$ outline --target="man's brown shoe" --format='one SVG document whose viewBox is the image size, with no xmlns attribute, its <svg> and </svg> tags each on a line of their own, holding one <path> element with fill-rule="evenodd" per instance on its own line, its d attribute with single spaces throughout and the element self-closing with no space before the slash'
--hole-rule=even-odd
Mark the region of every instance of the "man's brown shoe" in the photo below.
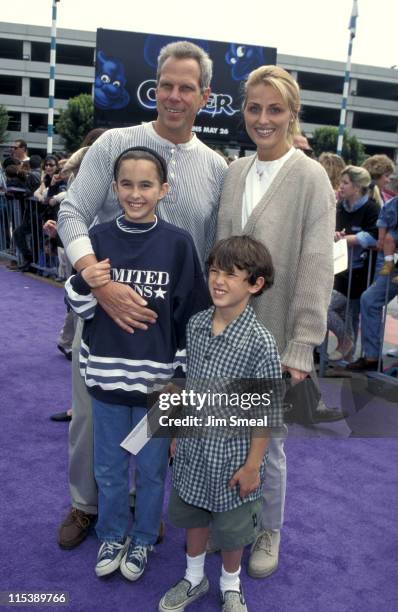
<svg viewBox="0 0 398 612">
<path fill-rule="evenodd" d="M 79 545 L 87 536 L 89 532 L 91 524 L 96 518 L 96 515 L 88 514 L 76 508 L 72 507 L 69 511 L 65 519 L 60 526 L 58 533 L 58 543 L 61 548 L 66 549 L 71 549 Z"/>
</svg>

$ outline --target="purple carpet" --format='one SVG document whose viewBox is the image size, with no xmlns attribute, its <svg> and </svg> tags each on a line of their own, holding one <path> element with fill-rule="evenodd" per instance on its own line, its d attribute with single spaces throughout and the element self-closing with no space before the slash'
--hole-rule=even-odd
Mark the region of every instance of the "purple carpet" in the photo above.
<svg viewBox="0 0 398 612">
<path fill-rule="evenodd" d="M 57 527 L 69 506 L 67 475 L 67 424 L 50 422 L 49 414 L 68 408 L 70 403 L 70 364 L 56 348 L 56 338 L 64 316 L 63 290 L 35 278 L 10 271 L 0 264 L 0 315 L 1 497 L 2 501 L 0 577 L 0 591 L 42 592 L 65 591 L 69 593 L 69 603 L 63 607 L 75 611 L 154 611 L 162 594 L 182 576 L 185 564 L 182 532 L 167 525 L 166 539 L 152 555 L 145 576 L 135 584 L 126 582 L 118 572 L 106 580 L 98 579 L 93 572 L 98 544 L 94 533 L 79 547 L 71 551 L 61 551 L 56 542 Z M 265 580 L 252 580 L 242 571 L 243 584 L 249 610 L 343 612 L 396 611 L 398 606 L 398 440 L 394 438 L 291 437 L 287 442 L 288 484 L 285 523 L 282 535 L 279 571 Z M 219 610 L 218 589 L 220 557 L 214 554 L 206 560 L 206 571 L 211 584 L 210 595 L 189 607 L 193 611 Z M 367 405 L 367 411 L 377 412 L 378 399 Z M 35 610 L 58 609 L 53 605 L 36 605 Z"/>
</svg>

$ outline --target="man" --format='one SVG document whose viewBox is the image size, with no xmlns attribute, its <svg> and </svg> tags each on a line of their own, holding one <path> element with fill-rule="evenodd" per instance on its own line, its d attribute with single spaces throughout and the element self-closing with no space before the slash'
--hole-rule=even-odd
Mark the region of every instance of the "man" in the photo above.
<svg viewBox="0 0 398 612">
<path fill-rule="evenodd" d="M 87 152 L 78 175 L 62 204 L 58 219 L 58 229 L 69 259 L 77 272 L 96 262 L 88 235 L 88 228 L 94 220 L 104 222 L 116 217 L 121 210 L 112 187 L 112 174 L 114 162 L 121 152 L 132 146 L 147 146 L 158 152 L 167 160 L 169 191 L 156 210 L 160 217 L 191 232 L 200 258 L 203 264 L 214 242 L 219 200 L 226 164 L 220 156 L 198 140 L 191 130 L 197 113 L 208 102 L 213 63 L 204 51 L 192 43 L 183 41 L 167 45 L 160 53 L 158 60 L 156 96 L 158 115 L 154 122 L 138 126 L 107 131 Z M 60 528 L 58 542 L 62 548 L 73 548 L 85 539 L 93 517 L 97 512 L 97 491 L 93 473 L 93 448 L 91 402 L 79 371 L 78 360 L 81 332 L 81 325 L 76 332 L 73 350 L 72 397 L 73 418 L 71 422 L 69 440 L 69 475 L 72 507 Z M 125 284 L 112 282 L 93 292 L 99 303 L 121 328 L 130 333 L 136 328 L 147 329 L 147 325 L 156 324 L 156 313 L 146 307 L 147 302 Z"/>
<path fill-rule="evenodd" d="M 22 139 L 17 139 L 11 148 L 11 155 L 13 158 L 18 160 L 23 163 L 29 161 L 29 158 L 27 148 L 27 143 Z"/>
</svg>

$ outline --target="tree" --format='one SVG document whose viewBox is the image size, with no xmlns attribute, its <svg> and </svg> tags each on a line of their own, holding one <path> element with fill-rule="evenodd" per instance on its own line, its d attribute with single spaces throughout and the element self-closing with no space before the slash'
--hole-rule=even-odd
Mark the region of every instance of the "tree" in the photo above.
<svg viewBox="0 0 398 612">
<path fill-rule="evenodd" d="M 317 157 L 323 152 L 336 152 L 338 136 L 338 128 L 334 127 L 323 127 L 314 131 L 314 134 L 311 143 L 313 149 Z M 365 158 L 365 151 L 364 146 L 356 137 L 349 134 L 348 130 L 344 130 L 342 156 L 347 164 L 357 165 L 361 165 Z"/>
<path fill-rule="evenodd" d="M 93 120 L 94 108 L 92 99 L 89 94 L 82 94 L 70 99 L 65 110 L 61 111 L 56 122 L 56 132 L 60 134 L 64 139 L 67 152 L 71 153 L 77 150 L 81 145 L 82 141 L 86 135 L 93 127 Z"/>
<path fill-rule="evenodd" d="M 3 142 L 6 136 L 6 131 L 8 126 L 9 118 L 7 110 L 3 105 L 0 105 L 0 142 Z"/>
</svg>

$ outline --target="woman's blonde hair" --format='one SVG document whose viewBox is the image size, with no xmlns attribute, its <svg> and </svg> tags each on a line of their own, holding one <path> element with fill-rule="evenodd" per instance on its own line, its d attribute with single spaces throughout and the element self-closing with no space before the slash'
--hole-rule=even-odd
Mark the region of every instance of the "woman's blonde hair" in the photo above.
<svg viewBox="0 0 398 612">
<path fill-rule="evenodd" d="M 371 177 L 369 173 L 366 169 L 362 167 L 349 165 L 341 172 L 341 177 L 347 175 L 353 184 L 361 188 L 362 195 L 365 195 L 368 191 L 369 197 L 376 201 L 380 206 L 382 203 L 382 199 L 378 187 L 372 181 Z"/>
<path fill-rule="evenodd" d="M 330 181 L 334 190 L 338 189 L 342 171 L 345 169 L 346 164 L 342 157 L 334 153 L 328 152 L 322 152 L 318 159 L 319 163 L 323 166 L 327 173 Z"/>
<path fill-rule="evenodd" d="M 271 65 L 265 65 L 257 68 L 250 73 L 244 85 L 244 93 L 243 110 L 245 109 L 247 102 L 248 91 L 250 87 L 260 84 L 271 85 L 281 96 L 284 101 L 288 106 L 291 113 L 291 118 L 288 129 L 288 139 L 291 144 L 295 135 L 301 132 L 299 121 L 299 114 L 301 106 L 300 92 L 298 84 L 294 78 L 285 70 L 279 66 Z"/>
<path fill-rule="evenodd" d="M 372 156 L 368 158 L 363 162 L 362 167 L 366 169 L 370 174 L 373 180 L 379 179 L 382 175 L 387 174 L 392 174 L 394 171 L 394 165 L 391 159 L 387 155 L 383 154 L 378 154 Z"/>
</svg>

